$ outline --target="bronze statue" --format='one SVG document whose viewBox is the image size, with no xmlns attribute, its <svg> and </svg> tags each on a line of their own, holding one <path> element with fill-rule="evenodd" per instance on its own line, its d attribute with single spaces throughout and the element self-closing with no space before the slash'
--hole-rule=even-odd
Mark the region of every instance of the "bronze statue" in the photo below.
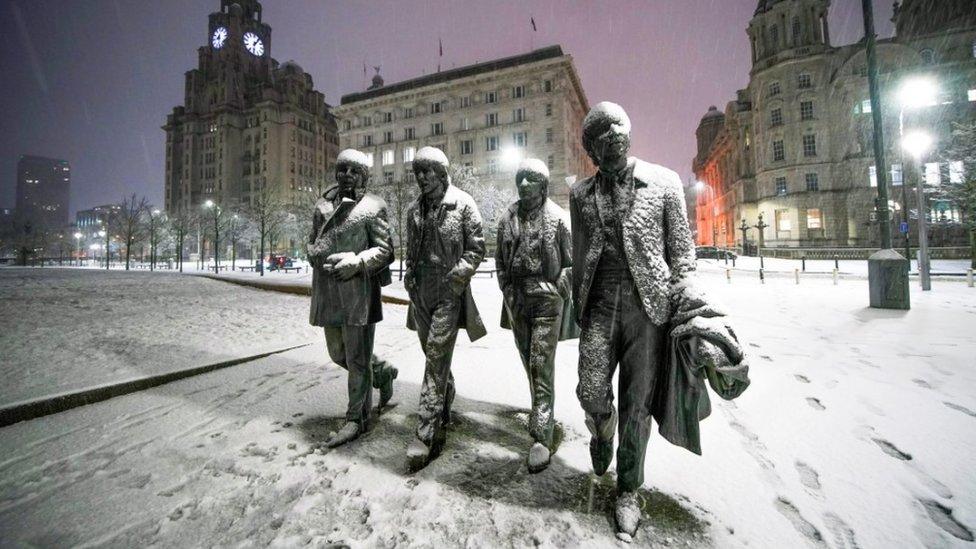
<svg viewBox="0 0 976 549">
<path fill-rule="evenodd" d="M 697 425 L 710 411 L 703 380 L 707 377 L 723 398 L 734 398 L 748 385 L 747 366 L 734 333 L 721 319 L 722 313 L 708 303 L 689 283 L 696 268 L 694 246 L 688 222 L 681 179 L 671 170 L 627 156 L 630 144 L 630 120 L 622 108 L 606 101 L 595 106 L 584 119 L 582 141 L 587 152 L 600 171 L 572 186 L 570 205 L 573 245 L 573 301 L 581 328 L 578 397 L 586 414 L 586 423 L 591 435 L 590 452 L 595 474 L 603 475 L 612 461 L 615 429 L 620 439 L 616 454 L 618 495 L 614 506 L 618 533 L 625 540 L 636 533 L 641 511 L 636 491 L 643 483 L 645 454 L 653 415 L 664 438 L 700 454 Z M 619 425 L 611 379 L 619 363 Z"/>
<path fill-rule="evenodd" d="M 499 222 L 497 234 L 496 269 L 504 299 L 501 326 L 512 330 L 521 359 L 529 380 L 532 408 L 529 420 L 529 432 L 535 442 L 529 450 L 527 461 L 529 472 L 536 473 L 548 467 L 553 449 L 555 352 L 558 341 L 578 337 L 578 329 L 571 311 L 571 269 L 572 261 L 570 224 L 567 212 L 548 198 L 549 172 L 545 163 L 537 159 L 527 159 L 521 163 L 516 174 L 516 183 L 519 200 L 511 206 Z"/>
<path fill-rule="evenodd" d="M 423 147 L 413 159 L 413 170 L 420 188 L 420 195 L 407 211 L 407 253 L 404 283 L 410 298 L 407 322 L 408 328 L 416 330 L 426 357 L 425 371 L 419 406 L 420 420 L 415 439 L 408 447 L 408 468 L 417 471 L 439 455 L 445 440 L 445 427 L 450 421 L 450 411 L 455 393 L 451 365 L 458 329 L 464 326 L 472 342 L 486 334 L 468 284 L 485 256 L 485 248 L 481 216 L 471 196 L 450 184 L 448 158 L 439 148 Z"/>
<path fill-rule="evenodd" d="M 393 249 L 385 202 L 380 198 L 365 191 L 370 169 L 367 157 L 359 151 L 348 149 L 338 155 L 335 171 L 337 185 L 327 190 L 317 202 L 313 216 L 313 226 L 308 245 L 308 256 L 313 269 L 313 276 L 310 324 L 324 327 L 329 356 L 334 362 L 348 371 L 348 388 L 349 398 L 345 425 L 326 442 L 331 448 L 355 439 L 365 430 L 371 407 L 373 386 L 380 389 L 380 406 L 385 405 L 392 396 L 397 370 L 372 355 L 376 322 L 382 321 L 381 287 L 392 283 L 389 267 L 393 260 Z"/>
</svg>

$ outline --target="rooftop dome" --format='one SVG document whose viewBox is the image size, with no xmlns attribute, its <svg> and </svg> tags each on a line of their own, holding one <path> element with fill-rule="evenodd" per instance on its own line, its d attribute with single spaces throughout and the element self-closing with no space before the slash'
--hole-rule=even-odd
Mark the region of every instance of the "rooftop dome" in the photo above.
<svg viewBox="0 0 976 549">
<path fill-rule="evenodd" d="M 786 0 L 759 0 L 758 5 L 754 14 L 755 15 L 759 15 L 768 11 L 773 8 L 774 5 Z"/>
<path fill-rule="evenodd" d="M 725 114 L 718 110 L 716 106 L 710 106 L 707 112 L 702 118 L 702 122 L 714 119 L 720 118 L 724 118 Z"/>
<path fill-rule="evenodd" d="M 303 69 L 298 63 L 293 60 L 289 60 L 282 65 L 282 68 L 286 70 L 291 69 L 300 73 L 305 73 Z"/>
</svg>

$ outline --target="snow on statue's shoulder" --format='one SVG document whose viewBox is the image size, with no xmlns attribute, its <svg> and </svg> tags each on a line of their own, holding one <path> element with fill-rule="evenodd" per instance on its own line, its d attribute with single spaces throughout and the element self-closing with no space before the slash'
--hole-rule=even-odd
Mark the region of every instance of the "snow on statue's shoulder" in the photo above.
<svg viewBox="0 0 976 549">
<path fill-rule="evenodd" d="M 440 148 L 429 146 L 427 146 L 420 149 L 415 155 L 414 162 L 430 162 L 442 165 L 446 168 L 449 167 L 449 162 L 444 152 Z"/>
<path fill-rule="evenodd" d="M 596 123 L 609 120 L 615 132 L 621 133 L 629 136 L 631 131 L 631 123 L 629 117 L 621 106 L 613 102 L 605 101 L 597 104 L 591 109 L 584 119 L 583 124 L 583 131 L 585 132 L 587 128 Z"/>
<path fill-rule="evenodd" d="M 631 159 L 634 163 L 634 169 L 633 174 L 635 178 L 647 184 L 667 184 L 679 187 L 681 186 L 680 178 L 676 172 L 670 169 L 660 165 L 651 163 L 632 157 Z"/>
</svg>

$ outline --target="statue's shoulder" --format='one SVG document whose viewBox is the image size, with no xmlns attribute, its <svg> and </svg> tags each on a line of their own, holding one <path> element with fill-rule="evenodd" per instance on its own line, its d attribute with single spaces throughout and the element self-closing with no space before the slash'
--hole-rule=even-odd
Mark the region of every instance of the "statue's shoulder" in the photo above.
<svg viewBox="0 0 976 549">
<path fill-rule="evenodd" d="M 557 204 L 552 199 L 547 199 L 545 206 L 547 215 L 549 218 L 554 220 L 563 225 L 568 229 L 570 226 L 570 218 L 568 212 Z"/>
<path fill-rule="evenodd" d="M 332 211 L 333 207 L 332 201 L 327 199 L 324 196 L 317 199 L 314 207 L 316 212 L 323 214 L 327 214 Z"/>
<path fill-rule="evenodd" d="M 373 213 L 377 213 L 387 208 L 387 205 L 384 199 L 377 195 L 372 193 L 365 193 L 363 197 L 360 201 L 360 207 L 369 212 Z"/>
<path fill-rule="evenodd" d="M 571 199 L 579 198 L 586 194 L 592 188 L 595 175 L 591 175 L 591 176 L 578 180 L 571 186 L 570 193 Z"/>
<path fill-rule="evenodd" d="M 633 177 L 638 184 L 649 187 L 655 186 L 664 187 L 669 191 L 682 191 L 682 186 L 680 178 L 677 173 L 670 169 L 660 165 L 651 163 L 636 158 L 632 158 L 634 165 L 633 172 Z"/>
<path fill-rule="evenodd" d="M 470 194 L 451 184 L 446 190 L 442 202 L 459 206 L 472 208 L 476 208 L 476 203 Z"/>
</svg>

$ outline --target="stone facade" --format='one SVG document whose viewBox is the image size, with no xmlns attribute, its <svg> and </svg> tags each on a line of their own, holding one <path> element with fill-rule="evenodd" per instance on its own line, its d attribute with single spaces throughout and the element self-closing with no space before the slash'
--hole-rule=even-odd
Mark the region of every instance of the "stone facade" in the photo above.
<svg viewBox="0 0 976 549">
<path fill-rule="evenodd" d="M 442 148 L 453 164 L 471 166 L 477 177 L 510 186 L 519 160 L 524 157 L 537 157 L 548 164 L 552 182 L 550 193 L 553 199 L 564 206 L 568 204 L 569 182 L 592 173 L 593 167 L 580 142 L 581 124 L 589 106 L 571 57 L 564 54 L 558 45 L 521 55 L 453 69 L 393 84 L 386 84 L 377 76 L 368 90 L 343 96 L 339 106 L 332 110 L 338 120 L 341 148 L 356 148 L 372 156 L 374 177 L 385 183 L 412 179 L 411 159 L 418 149 L 428 145 Z"/>
<path fill-rule="evenodd" d="M 868 88 L 866 56 L 862 44 L 835 47 L 830 44 L 827 16 L 830 0 L 761 0 L 748 29 L 753 63 L 749 84 L 720 112 L 712 107 L 698 126 L 698 152 L 692 167 L 700 182 L 696 215 L 699 245 L 733 246 L 742 244 L 742 219 L 750 226 L 749 243 L 754 245 L 759 238 L 755 226 L 761 213 L 766 227 L 763 234 L 764 245 L 776 247 L 876 247 L 880 239 L 875 213 L 876 184 L 872 119 Z M 912 182 L 920 172 L 928 172 L 927 183 L 933 188 L 952 177 L 951 159 L 941 159 L 936 149 L 918 168 L 903 156 L 899 138 L 900 118 L 906 128 L 925 128 L 942 144 L 948 139 L 951 122 L 976 119 L 976 4 L 965 0 L 939 0 L 933 8 L 931 0 L 904 0 L 895 13 L 897 36 L 877 43 L 886 157 L 895 229 L 904 216 L 903 181 Z M 939 84 L 938 104 L 904 113 L 897 93 L 906 80 L 923 76 Z M 960 215 L 952 206 L 933 198 L 926 206 L 930 216 L 950 228 Z M 908 212 L 918 211 L 912 193 L 908 193 Z M 911 219 L 911 234 L 914 239 L 916 221 Z M 942 235 L 951 241 L 949 228 Z M 924 16 L 924 24 L 914 21 Z"/>
<path fill-rule="evenodd" d="M 335 123 L 323 94 L 314 89 L 312 78 L 295 62 L 280 64 L 271 57 L 271 27 L 262 21 L 260 3 L 255 0 L 221 0 L 220 11 L 209 15 L 207 45 L 198 49 L 199 67 L 186 72 L 185 104 L 174 109 L 163 128 L 166 132 L 165 208 L 171 214 L 181 211 L 192 211 L 209 199 L 225 206 L 248 205 L 265 186 L 277 189 L 283 199 L 297 202 L 301 193 L 319 193 L 327 182 L 338 152 L 338 139 Z"/>
</svg>

